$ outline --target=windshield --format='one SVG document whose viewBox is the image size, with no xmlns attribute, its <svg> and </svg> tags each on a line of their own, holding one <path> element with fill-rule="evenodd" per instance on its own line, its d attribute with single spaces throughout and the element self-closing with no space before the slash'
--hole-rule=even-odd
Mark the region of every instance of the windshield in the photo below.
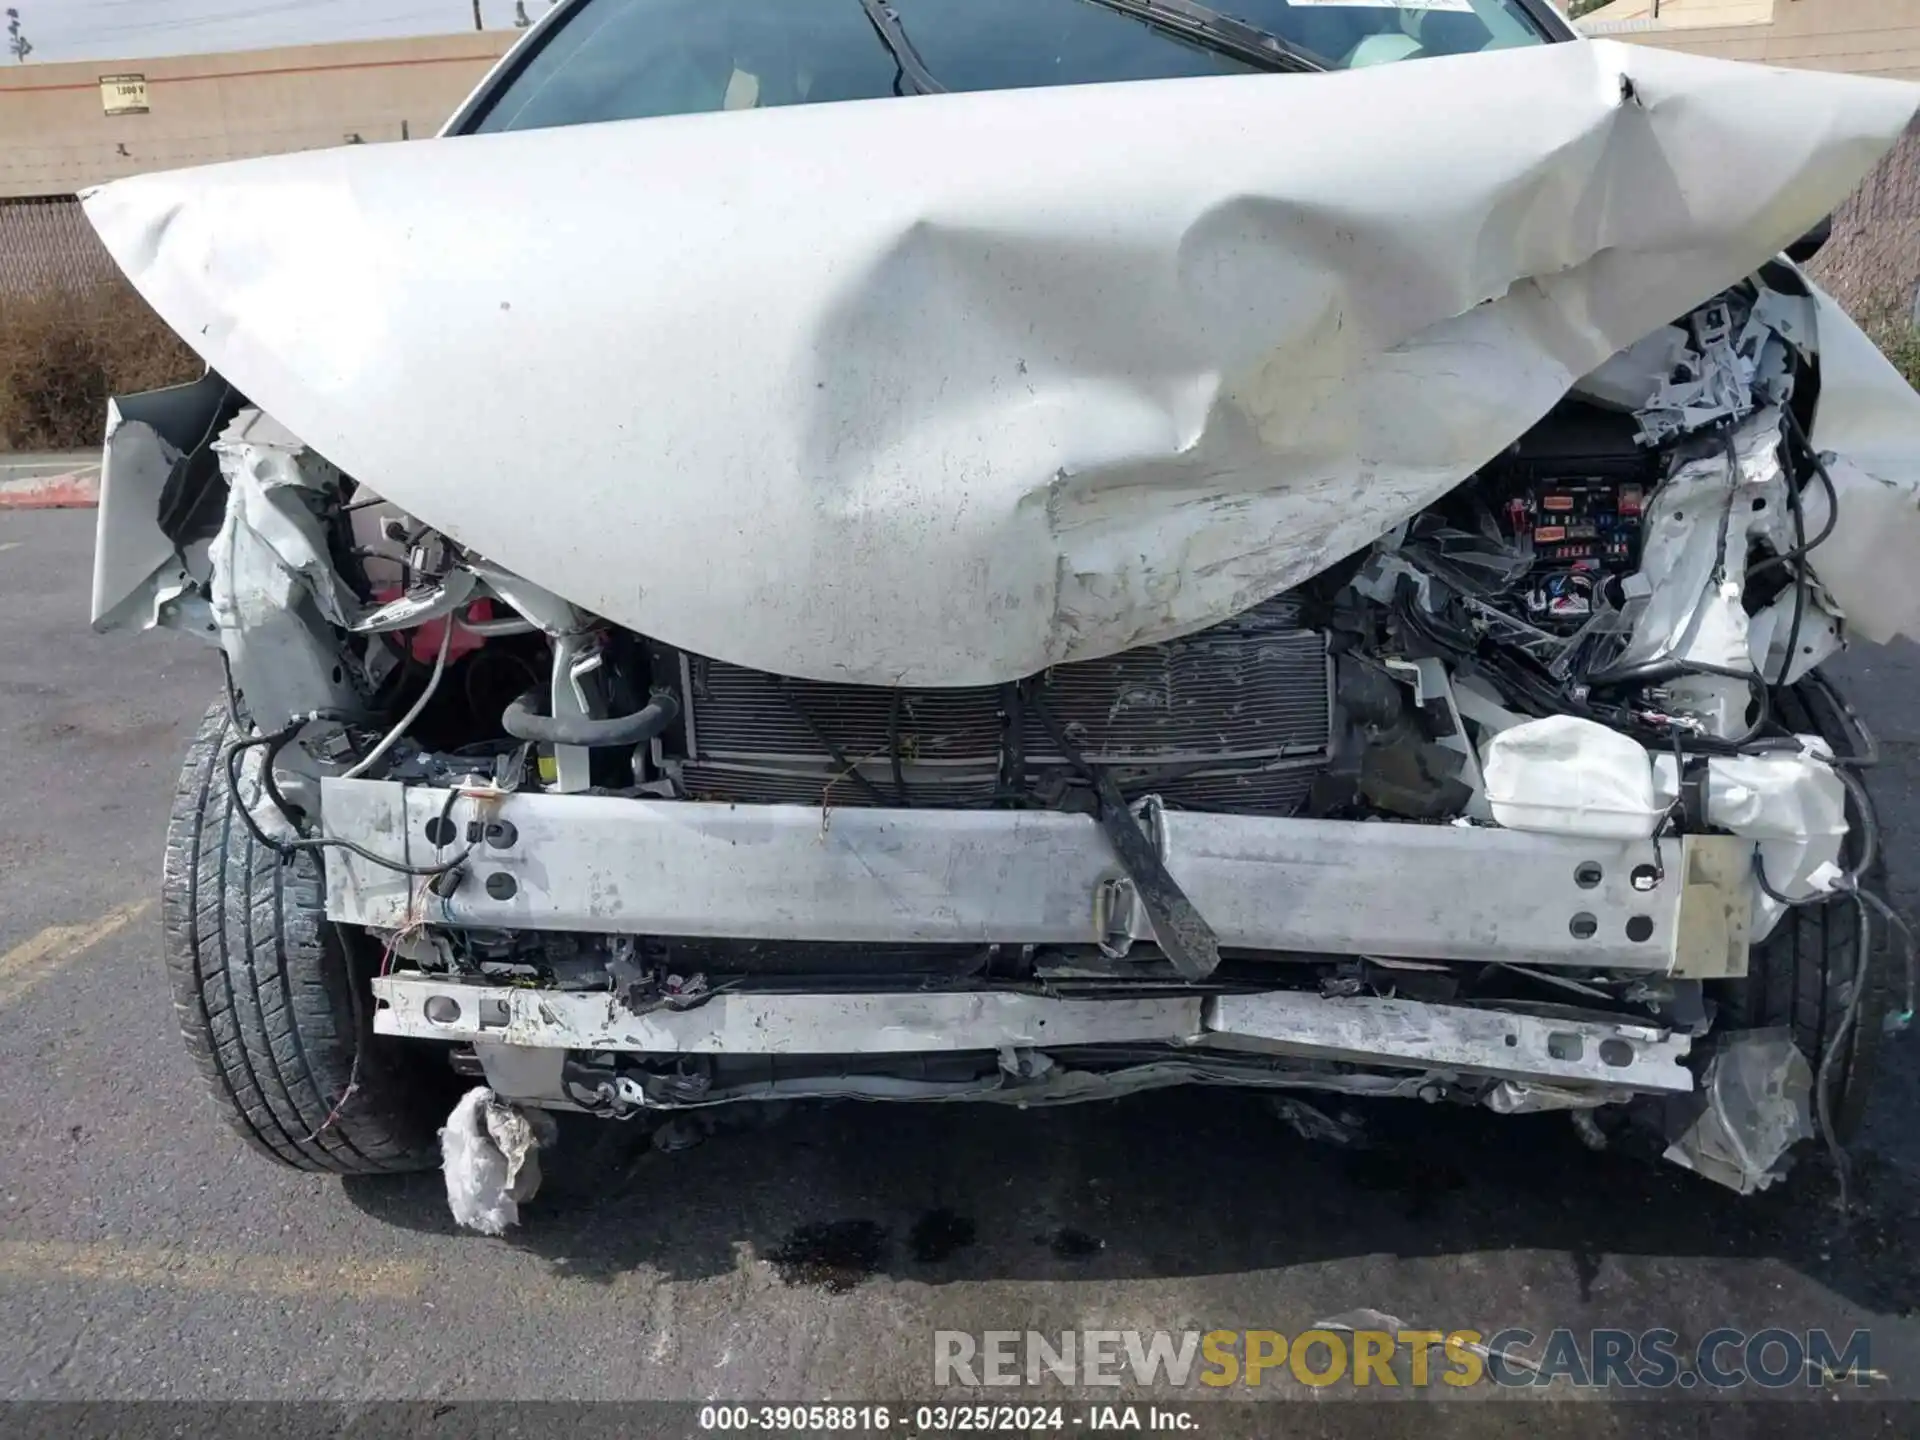
<svg viewBox="0 0 1920 1440">
<path fill-rule="evenodd" d="M 892 96 L 912 90 L 859 0 L 579 0 L 539 37 L 460 128 L 466 132 L 506 131 L 620 119 Z M 1089 0 L 891 0 L 900 25 L 935 81 L 946 90 L 982 90 L 1245 73 L 1257 68 Z M 1219 0 L 1215 8 L 1272 33 L 1333 69 L 1545 42 L 1549 37 L 1517 0 L 1358 0 Z"/>
</svg>

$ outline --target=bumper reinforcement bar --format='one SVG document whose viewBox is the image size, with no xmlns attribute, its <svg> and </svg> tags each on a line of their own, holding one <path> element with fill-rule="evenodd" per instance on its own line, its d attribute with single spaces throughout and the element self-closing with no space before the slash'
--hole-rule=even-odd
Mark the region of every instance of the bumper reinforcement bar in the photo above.
<svg viewBox="0 0 1920 1440">
<path fill-rule="evenodd" d="M 1404 1068 L 1652 1091 L 1690 1092 L 1687 1036 L 1644 1024 L 1546 1017 L 1377 997 L 1330 998 L 1291 990 L 1237 995 L 1072 999 L 993 991 L 836 994 L 734 993 L 716 995 L 686 1009 L 654 1008 L 636 1012 L 605 992 L 535 990 L 402 973 L 374 980 L 376 1032 L 413 1038 L 551 1049 L 709 1055 L 867 1055 L 1039 1049 L 1055 1052 L 1081 1045 L 1148 1044 L 1225 1048 Z"/>
<path fill-rule="evenodd" d="M 323 784 L 324 833 L 418 865 L 452 856 L 470 835 L 483 835 L 450 895 L 342 849 L 327 854 L 327 912 L 335 921 L 388 929 L 414 924 L 775 941 L 1096 945 L 1113 954 L 1154 938 L 1152 926 L 1107 838 L 1093 817 L 1055 812 L 821 808 L 534 794 L 448 798 L 445 789 L 332 778 Z M 1327 821 L 1170 811 L 1145 805 L 1146 827 L 1166 869 L 1225 948 L 1629 970 L 1705 978 L 1744 973 L 1752 843 L 1711 835 L 1662 842 L 1584 840 L 1482 827 Z"/>
</svg>

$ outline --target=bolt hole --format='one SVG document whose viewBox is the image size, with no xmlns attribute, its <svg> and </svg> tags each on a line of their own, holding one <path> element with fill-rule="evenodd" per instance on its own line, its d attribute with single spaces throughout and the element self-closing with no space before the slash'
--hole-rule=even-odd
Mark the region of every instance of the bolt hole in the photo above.
<svg viewBox="0 0 1920 1440">
<path fill-rule="evenodd" d="M 1562 1032 L 1555 1032 L 1549 1035 L 1547 1047 L 1550 1057 L 1561 1062 L 1576 1062 L 1580 1060 L 1584 1049 L 1582 1037 L 1578 1033 Z"/>
<path fill-rule="evenodd" d="M 1592 889 L 1599 886 L 1604 876 L 1603 868 L 1598 862 L 1581 862 L 1576 868 L 1574 879 L 1577 885 L 1583 889 Z"/>
<path fill-rule="evenodd" d="M 1672 513 L 1671 519 L 1677 523 L 1684 520 L 1684 516 L 1683 512 L 1677 510 Z"/>
<path fill-rule="evenodd" d="M 1644 864 L 1635 867 L 1630 873 L 1630 886 L 1637 892 L 1646 892 L 1655 889 L 1660 879 L 1660 872 L 1655 866 Z"/>
<path fill-rule="evenodd" d="M 1751 509 L 1755 512 L 1765 511 L 1767 503 L 1764 497 L 1755 497 L 1751 503 Z"/>
<path fill-rule="evenodd" d="M 1654 923 L 1651 917 L 1643 915 L 1636 915 L 1629 918 L 1625 927 L 1626 936 L 1631 942 L 1640 943 L 1649 940 L 1654 933 Z"/>
<path fill-rule="evenodd" d="M 1595 916 L 1587 912 L 1579 912 L 1571 918 L 1569 929 L 1574 938 L 1583 940 L 1591 938 L 1597 933 L 1598 923 Z"/>
<path fill-rule="evenodd" d="M 1599 1056 L 1603 1063 L 1614 1068 L 1623 1068 L 1633 1064 L 1634 1054 L 1632 1047 L 1627 1041 L 1617 1038 L 1610 1038 L 1601 1042 L 1598 1050 Z"/>
<path fill-rule="evenodd" d="M 1517 1035 L 1509 1032 L 1505 1037 L 1505 1045 L 1509 1048 L 1517 1048 L 1519 1043 Z"/>
<path fill-rule="evenodd" d="M 487 876 L 484 887 L 490 897 L 499 901 L 511 900 L 517 894 L 517 883 L 512 875 L 505 872 L 495 872 Z"/>
<path fill-rule="evenodd" d="M 451 843 L 458 833 L 457 827 L 450 819 L 437 816 L 426 821 L 425 834 L 428 842 L 436 847 L 443 847 Z"/>
<path fill-rule="evenodd" d="M 428 998 L 423 1006 L 425 1018 L 431 1023 L 442 1026 L 454 1024 L 460 1019 L 461 1011 L 459 1003 L 452 996 L 436 995 Z"/>
</svg>

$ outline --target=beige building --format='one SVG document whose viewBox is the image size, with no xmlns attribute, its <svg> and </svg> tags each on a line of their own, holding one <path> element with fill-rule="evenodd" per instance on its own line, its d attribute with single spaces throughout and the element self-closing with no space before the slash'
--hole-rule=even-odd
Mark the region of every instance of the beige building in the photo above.
<svg viewBox="0 0 1920 1440">
<path fill-rule="evenodd" d="M 441 36 L 137 60 L 0 66 L 0 198 L 67 195 L 87 186 L 129 174 L 276 152 L 431 135 L 517 37 L 518 31 L 498 30 Z"/>
<path fill-rule="evenodd" d="M 1707 55 L 1798 68 L 1833 70 L 1920 80 L 1920 0 L 1615 0 L 1575 22 L 1587 35 L 1647 44 Z"/>
</svg>

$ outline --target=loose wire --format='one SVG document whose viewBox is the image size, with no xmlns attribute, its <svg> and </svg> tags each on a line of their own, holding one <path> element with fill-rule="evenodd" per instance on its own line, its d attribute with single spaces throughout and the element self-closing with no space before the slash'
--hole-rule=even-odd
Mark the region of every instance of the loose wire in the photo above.
<svg viewBox="0 0 1920 1440">
<path fill-rule="evenodd" d="M 346 771 L 340 778 L 350 779 L 359 777 L 374 765 L 406 732 L 436 692 L 444 671 L 454 627 L 450 616 L 443 626 L 443 633 L 434 665 L 422 693 L 397 723 L 369 753 Z"/>
</svg>

